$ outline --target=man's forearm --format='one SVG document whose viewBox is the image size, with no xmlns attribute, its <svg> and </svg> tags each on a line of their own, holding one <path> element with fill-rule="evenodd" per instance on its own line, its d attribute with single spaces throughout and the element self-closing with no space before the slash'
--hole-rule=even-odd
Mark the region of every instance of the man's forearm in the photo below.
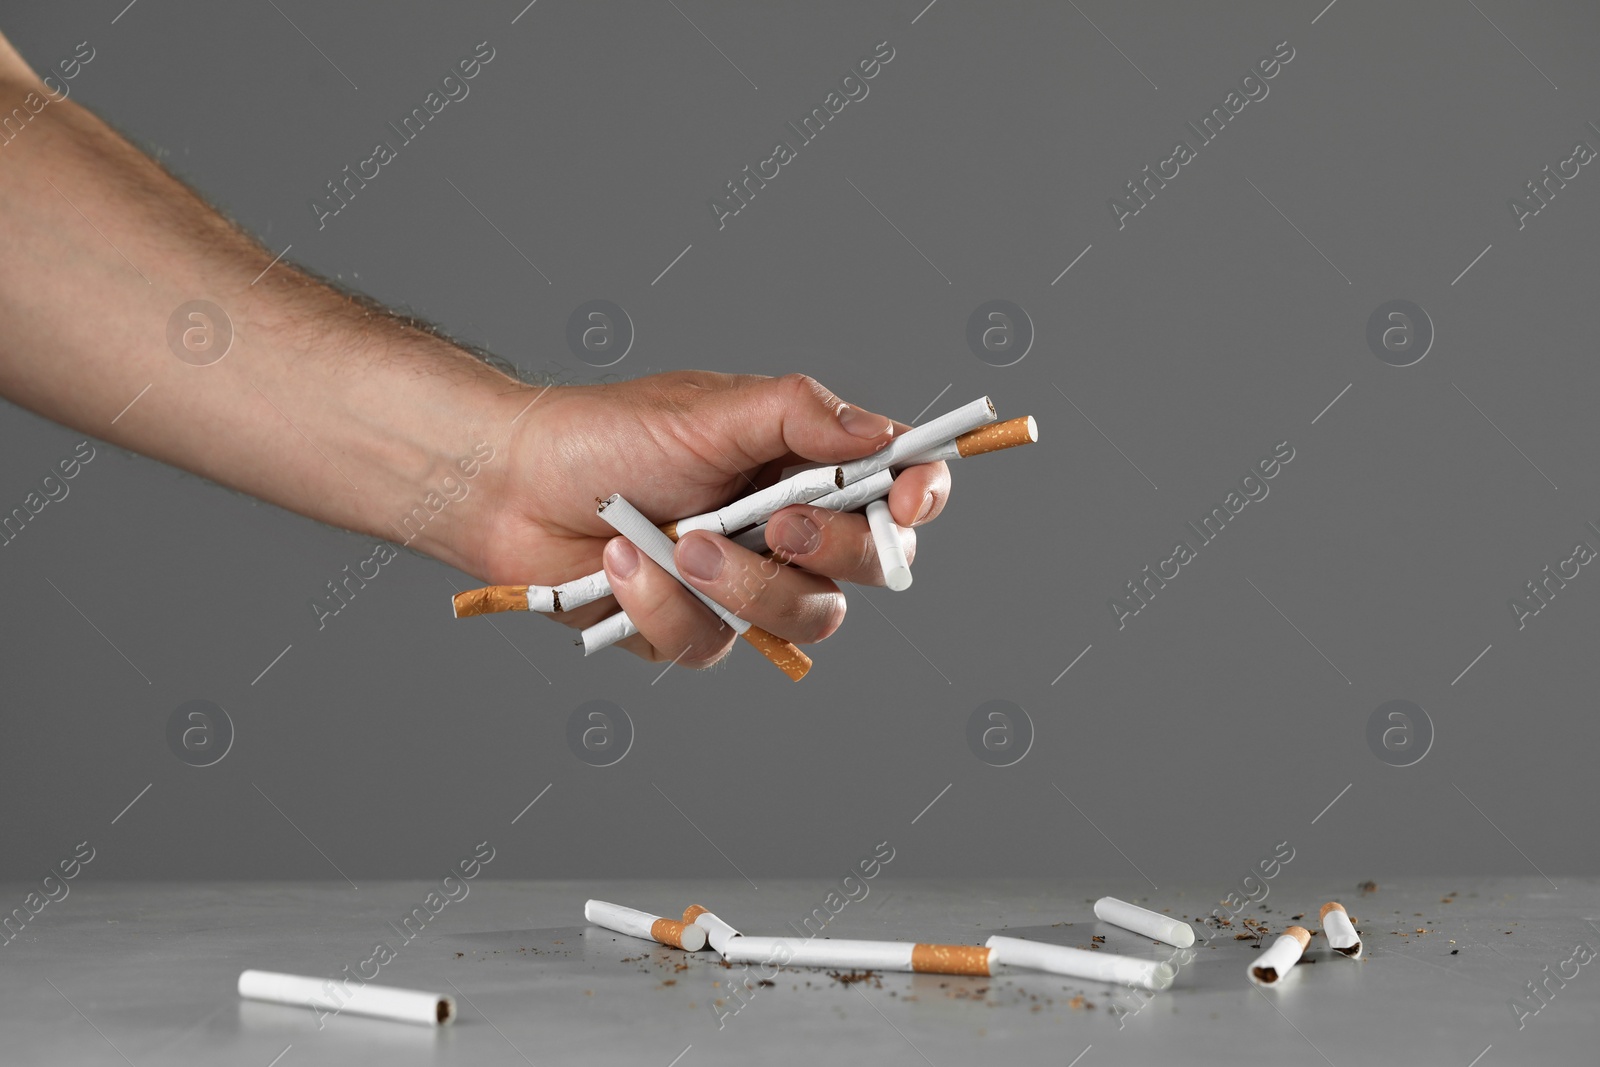
<svg viewBox="0 0 1600 1067">
<path fill-rule="evenodd" d="M 0 155 L 0 393 L 47 417 L 326 522 L 395 540 L 408 540 L 453 564 L 470 566 L 476 548 L 465 539 L 466 508 L 442 509 L 423 530 L 403 522 L 432 491 L 436 499 L 463 478 L 461 463 L 505 450 L 511 416 L 535 394 L 443 339 L 328 288 L 283 264 L 234 227 L 99 120 L 72 102 L 51 102 Z M 180 359 L 168 345 L 169 320 L 180 306 L 195 300 L 213 301 L 229 318 L 234 336 L 226 358 L 205 367 Z M 0 111 L 42 87 L 11 77 L 0 81 Z"/>
</svg>

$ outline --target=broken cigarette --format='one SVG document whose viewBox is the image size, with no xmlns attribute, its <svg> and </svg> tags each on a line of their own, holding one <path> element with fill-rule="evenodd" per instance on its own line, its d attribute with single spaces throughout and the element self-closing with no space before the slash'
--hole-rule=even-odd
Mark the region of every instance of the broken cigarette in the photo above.
<svg viewBox="0 0 1600 1067">
<path fill-rule="evenodd" d="M 986 396 L 904 432 L 876 453 L 842 465 L 844 484 L 851 484 L 876 473 L 907 462 L 964 434 L 995 421 L 997 415 L 992 401 Z"/>
<path fill-rule="evenodd" d="M 707 942 L 706 930 L 700 926 L 657 916 L 616 904 L 590 899 L 585 904 L 585 917 L 590 923 L 615 932 L 660 943 L 693 952 L 703 949 Z"/>
<path fill-rule="evenodd" d="M 358 982 L 352 990 L 349 979 L 326 979 L 255 970 L 244 970 L 239 977 L 237 986 L 240 997 L 298 1007 L 308 1007 L 322 1015 L 345 1012 L 428 1026 L 441 1026 L 453 1022 L 456 1012 L 452 996 Z"/>
<path fill-rule="evenodd" d="M 1037 424 L 1033 416 L 1025 416 L 985 426 L 960 435 L 935 447 L 895 464 L 897 470 L 914 465 L 974 456 L 1038 442 Z"/>
<path fill-rule="evenodd" d="M 697 925 L 705 930 L 711 947 L 720 954 L 726 955 L 729 942 L 742 934 L 701 905 L 691 905 L 683 912 L 683 922 Z"/>
<path fill-rule="evenodd" d="M 1186 948 L 1195 944 L 1196 938 L 1193 930 L 1188 924 L 1135 905 L 1108 896 L 1098 899 L 1094 906 L 1094 914 L 1101 920 L 1179 948 Z"/>
<path fill-rule="evenodd" d="M 865 510 L 873 543 L 887 587 L 892 591 L 902 591 L 910 587 L 913 579 L 898 526 L 894 522 L 888 506 L 882 499 L 869 502 Z"/>
<path fill-rule="evenodd" d="M 453 599 L 455 616 L 461 618 L 476 615 L 508 611 L 561 612 L 594 602 L 611 594 L 609 580 L 603 569 L 574 580 L 554 586 L 491 586 L 457 593 Z"/>
<path fill-rule="evenodd" d="M 811 660 L 794 645 L 745 621 L 683 580 L 674 563 L 672 540 L 617 493 L 598 504 L 597 512 L 604 520 L 677 580 L 725 623 L 795 681 L 801 680 L 810 669 Z"/>
<path fill-rule="evenodd" d="M 1362 946 L 1360 937 L 1343 905 L 1337 902 L 1328 902 L 1322 906 L 1320 915 L 1323 932 L 1331 949 L 1348 957 L 1355 957 L 1360 954 Z"/>
<path fill-rule="evenodd" d="M 1258 986 L 1275 984 L 1295 966 L 1309 944 L 1310 932 L 1299 926 L 1291 926 L 1270 945 L 1247 970 L 1251 981 Z"/>
<path fill-rule="evenodd" d="M 779 510 L 792 504 L 808 502 L 844 487 L 843 467 L 834 466 L 802 471 L 737 500 L 718 510 L 677 520 L 665 533 L 674 540 L 696 529 L 727 535 L 757 523 L 764 522 Z"/>
<path fill-rule="evenodd" d="M 1095 981 L 1115 982 L 1156 991 L 1167 989 L 1173 982 L 1176 972 L 1169 963 L 1037 942 L 996 935 L 985 942 L 993 951 L 993 964 L 1040 971 Z"/>
<path fill-rule="evenodd" d="M 886 941 L 838 939 L 795 939 L 741 935 L 729 940 L 722 954 L 729 963 L 775 964 L 779 966 L 972 975 L 990 975 L 991 950 L 981 946 L 926 944 Z"/>
<path fill-rule="evenodd" d="M 579 641 L 587 656 L 638 633 L 637 627 L 625 612 L 617 612 L 582 630 Z"/>
<path fill-rule="evenodd" d="M 894 480 L 894 472 L 884 470 L 845 487 L 808 502 L 811 506 L 837 512 L 846 512 L 888 495 Z M 732 537 L 733 542 L 752 551 L 766 552 L 765 534 L 768 524 L 764 522 Z"/>
</svg>

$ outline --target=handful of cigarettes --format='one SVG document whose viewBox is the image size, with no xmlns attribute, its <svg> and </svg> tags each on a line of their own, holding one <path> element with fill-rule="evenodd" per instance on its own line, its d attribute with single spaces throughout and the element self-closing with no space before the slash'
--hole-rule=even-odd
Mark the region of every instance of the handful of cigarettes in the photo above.
<svg viewBox="0 0 1600 1067">
<path fill-rule="evenodd" d="M 617 493 L 598 503 L 598 515 L 680 582 L 684 582 L 673 564 L 673 544 L 681 535 L 700 529 L 720 534 L 753 551 L 765 551 L 766 522 L 780 509 L 800 502 L 835 511 L 864 509 L 887 587 L 897 592 L 910 587 L 913 578 L 886 502 L 896 472 L 915 465 L 974 456 L 1037 442 L 1037 423 L 1030 415 L 999 423 L 993 402 L 985 396 L 903 433 L 873 455 L 836 465 L 802 469 L 717 510 L 655 526 Z M 612 593 L 604 569 L 552 586 L 491 586 L 457 593 L 452 601 L 456 618 L 507 611 L 560 612 L 591 603 Z M 793 644 L 755 627 L 685 583 L 682 583 L 736 632 L 796 682 L 805 676 L 812 661 Z M 583 630 L 579 641 L 586 656 L 639 632 L 625 612 L 618 612 Z"/>
</svg>

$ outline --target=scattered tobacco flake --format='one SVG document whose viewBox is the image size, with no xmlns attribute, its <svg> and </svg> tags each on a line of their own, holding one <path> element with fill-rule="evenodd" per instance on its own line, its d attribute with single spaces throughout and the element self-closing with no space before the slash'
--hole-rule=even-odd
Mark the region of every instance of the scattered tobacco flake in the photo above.
<svg viewBox="0 0 1600 1067">
<path fill-rule="evenodd" d="M 676 979 L 667 979 L 662 981 L 662 986 L 674 986 L 676 983 Z"/>
<path fill-rule="evenodd" d="M 1453 949 L 1450 953 L 1451 955 L 1455 955 L 1459 954 L 1460 949 Z"/>
<path fill-rule="evenodd" d="M 1105 936 L 1099 935 L 1094 935 L 1091 940 L 1095 943 L 1104 944 L 1106 940 Z"/>
<path fill-rule="evenodd" d="M 853 970 L 848 972 L 833 971 L 827 972 L 830 978 L 844 985 L 849 985 L 864 982 L 873 982 L 876 988 L 882 988 L 881 979 L 876 972 L 869 970 Z"/>
<path fill-rule="evenodd" d="M 456 958 L 461 958 L 465 955 L 464 952 L 457 951 L 455 954 Z"/>
<path fill-rule="evenodd" d="M 1291 920 L 1296 921 L 1303 919 L 1304 913 L 1291 916 Z"/>
<path fill-rule="evenodd" d="M 1377 892 L 1378 886 L 1376 882 L 1369 880 L 1358 884 L 1357 888 L 1361 893 L 1365 895 Z"/>
<path fill-rule="evenodd" d="M 774 987 L 776 983 L 772 980 L 768 979 L 759 979 L 757 985 L 763 987 Z"/>
</svg>

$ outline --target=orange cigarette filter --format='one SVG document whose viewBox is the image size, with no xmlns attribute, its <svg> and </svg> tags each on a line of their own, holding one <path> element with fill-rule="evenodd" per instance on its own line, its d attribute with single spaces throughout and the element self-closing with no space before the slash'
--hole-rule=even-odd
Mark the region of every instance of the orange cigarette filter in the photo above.
<svg viewBox="0 0 1600 1067">
<path fill-rule="evenodd" d="M 959 456 L 968 457 L 1038 442 L 1037 421 L 1031 416 L 1024 416 L 978 428 L 955 439 Z"/>
<path fill-rule="evenodd" d="M 771 662 L 793 680 L 797 682 L 804 678 L 813 665 L 813 661 L 793 643 L 774 635 L 752 624 L 741 636 Z"/>
<path fill-rule="evenodd" d="M 501 612 L 528 610 L 527 585 L 515 586 L 491 586 L 459 592 L 453 598 L 455 616 L 459 618 Z"/>
<path fill-rule="evenodd" d="M 986 976 L 991 974 L 990 965 L 991 949 L 981 946 L 926 944 L 919 943 L 912 947 L 912 972 Z"/>
<path fill-rule="evenodd" d="M 683 937 L 688 924 L 684 922 L 667 918 L 658 918 L 651 926 L 651 935 L 656 941 L 669 946 L 696 951 L 705 944 L 703 934 L 697 938 L 695 946 L 689 949 L 684 943 Z"/>
</svg>

